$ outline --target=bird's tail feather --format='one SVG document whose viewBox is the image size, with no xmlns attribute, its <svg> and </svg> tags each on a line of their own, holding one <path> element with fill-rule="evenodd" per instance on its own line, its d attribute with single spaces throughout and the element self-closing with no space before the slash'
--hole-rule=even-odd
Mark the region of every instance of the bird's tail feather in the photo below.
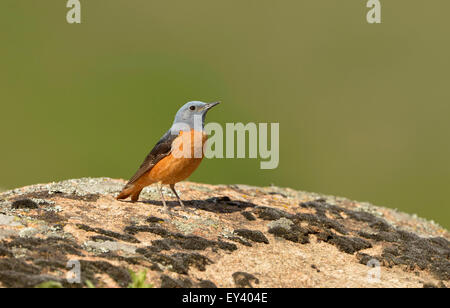
<svg viewBox="0 0 450 308">
<path fill-rule="evenodd" d="M 133 184 L 131 185 L 126 185 L 124 188 L 116 198 L 117 200 L 124 199 L 125 199 L 131 196 L 131 200 L 134 202 L 136 202 L 139 198 L 139 196 L 143 188 L 144 187 L 138 187 L 137 185 Z"/>
</svg>

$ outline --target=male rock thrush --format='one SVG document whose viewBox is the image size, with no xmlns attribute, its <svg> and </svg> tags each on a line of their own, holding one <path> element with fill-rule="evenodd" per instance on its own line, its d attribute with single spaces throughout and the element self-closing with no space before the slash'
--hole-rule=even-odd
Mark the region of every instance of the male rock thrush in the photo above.
<svg viewBox="0 0 450 308">
<path fill-rule="evenodd" d="M 177 193 L 175 189 L 175 184 L 187 178 L 196 170 L 203 158 L 203 146 L 207 139 L 207 135 L 204 131 L 204 123 L 206 114 L 208 110 L 219 103 L 205 103 L 197 101 L 193 101 L 187 103 L 179 109 L 176 114 L 175 119 L 171 127 L 158 142 L 144 160 L 139 169 L 129 181 L 117 197 L 117 199 L 125 199 L 131 196 L 133 202 L 137 201 L 143 188 L 154 183 L 158 183 L 158 187 L 164 207 L 164 211 L 169 212 L 164 198 L 160 184 L 169 184 L 183 209 L 185 209 L 184 205 Z"/>
</svg>

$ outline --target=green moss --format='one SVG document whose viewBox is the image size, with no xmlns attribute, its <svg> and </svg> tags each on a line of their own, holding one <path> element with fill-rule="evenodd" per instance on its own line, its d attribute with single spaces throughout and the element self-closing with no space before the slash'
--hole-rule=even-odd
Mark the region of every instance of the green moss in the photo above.
<svg viewBox="0 0 450 308">
<path fill-rule="evenodd" d="M 37 288 L 63 288 L 62 284 L 58 282 L 54 281 L 48 281 L 41 283 L 34 287 Z"/>
<path fill-rule="evenodd" d="M 141 271 L 138 273 L 136 273 L 131 270 L 129 270 L 129 271 L 132 281 L 129 285 L 128 288 L 153 288 L 153 285 L 145 282 L 146 280 L 147 271 L 145 270 Z"/>
</svg>

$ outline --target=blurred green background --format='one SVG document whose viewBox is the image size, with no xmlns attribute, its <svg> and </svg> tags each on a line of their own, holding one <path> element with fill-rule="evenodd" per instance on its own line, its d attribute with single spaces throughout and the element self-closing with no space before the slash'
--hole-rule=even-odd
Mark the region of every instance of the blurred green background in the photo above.
<svg viewBox="0 0 450 308">
<path fill-rule="evenodd" d="M 30 184 L 71 178 L 103 176 L 128 179 L 160 136 L 168 129 L 178 108 L 188 100 L 223 101 L 208 116 L 208 121 L 227 122 L 280 122 L 280 164 L 276 170 L 260 170 L 258 159 L 218 159 L 205 161 L 190 180 L 212 183 L 243 183 L 257 185 L 275 185 L 342 196 L 399 209 L 432 219 L 449 228 L 450 138 L 450 35 L 450 0 L 382 1 L 382 24 L 372 25 L 366 22 L 366 0 L 283 0 L 174 0 L 170 1 L 128 0 L 82 0 L 82 25 L 66 24 L 66 0 L 3 0 L 0 5 L 0 90 L 1 114 L 0 187 L 4 189 Z"/>
</svg>

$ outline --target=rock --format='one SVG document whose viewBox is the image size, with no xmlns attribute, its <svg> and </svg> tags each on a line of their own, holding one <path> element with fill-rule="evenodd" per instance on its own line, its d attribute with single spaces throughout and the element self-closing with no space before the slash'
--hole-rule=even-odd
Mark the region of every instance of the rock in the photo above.
<svg viewBox="0 0 450 308">
<path fill-rule="evenodd" d="M 259 279 L 254 276 L 254 275 L 244 272 L 234 272 L 232 276 L 234 282 L 236 287 L 241 288 L 252 288 L 252 282 L 256 283 L 254 284 L 259 284 Z"/>
<path fill-rule="evenodd" d="M 255 216 L 251 213 L 246 211 L 244 211 L 240 213 L 247 219 L 247 220 L 252 221 L 256 220 Z"/>
<path fill-rule="evenodd" d="M 19 236 L 22 237 L 31 237 L 39 233 L 39 230 L 35 228 L 25 228 L 21 230 L 20 229 Z"/>
<path fill-rule="evenodd" d="M 185 182 L 178 184 L 178 189 L 190 212 L 181 211 L 173 194 L 166 195 L 175 215 L 171 217 L 161 213 L 162 204 L 154 187 L 145 188 L 140 202 L 134 203 L 113 199 L 126 183 L 122 180 L 87 178 L 25 187 L 0 193 L 0 287 L 32 287 L 46 281 L 58 282 L 64 287 L 85 287 L 88 281 L 99 287 L 126 287 L 131 281 L 129 270 L 136 272 L 147 270 L 147 282 L 157 287 L 367 287 L 447 287 L 450 279 L 450 233 L 436 224 L 408 214 L 342 198 L 275 187 L 255 187 L 240 185 L 218 186 Z M 79 264 L 82 283 L 69 283 L 65 277 L 75 264 Z M 375 272 L 379 273 L 376 280 L 367 278 Z"/>
<path fill-rule="evenodd" d="M 0 226 L 8 226 L 12 227 L 17 226 L 21 226 L 22 224 L 17 220 L 20 220 L 16 217 L 7 215 L 0 214 Z"/>
<path fill-rule="evenodd" d="M 287 230 L 290 230 L 292 225 L 294 225 L 293 221 L 288 219 L 284 217 L 281 218 L 275 221 L 271 221 L 268 225 L 269 230 L 270 229 L 275 228 L 279 228 Z"/>
<path fill-rule="evenodd" d="M 88 241 L 84 243 L 84 245 L 88 251 L 95 251 L 103 253 L 106 253 L 112 251 L 119 251 L 119 250 L 129 254 L 133 254 L 136 253 L 136 247 L 131 245 L 128 245 L 112 241 L 98 242 L 92 241 Z"/>
<path fill-rule="evenodd" d="M 190 288 L 192 287 L 192 283 L 189 279 L 177 280 L 179 279 L 174 279 L 166 275 L 161 275 L 161 283 L 160 287 L 163 288 Z"/>
<path fill-rule="evenodd" d="M 247 239 L 258 243 L 262 243 L 269 244 L 269 242 L 268 240 L 261 231 L 257 231 L 245 229 L 237 229 L 239 230 L 234 230 L 234 233 L 242 237 Z"/>
</svg>

